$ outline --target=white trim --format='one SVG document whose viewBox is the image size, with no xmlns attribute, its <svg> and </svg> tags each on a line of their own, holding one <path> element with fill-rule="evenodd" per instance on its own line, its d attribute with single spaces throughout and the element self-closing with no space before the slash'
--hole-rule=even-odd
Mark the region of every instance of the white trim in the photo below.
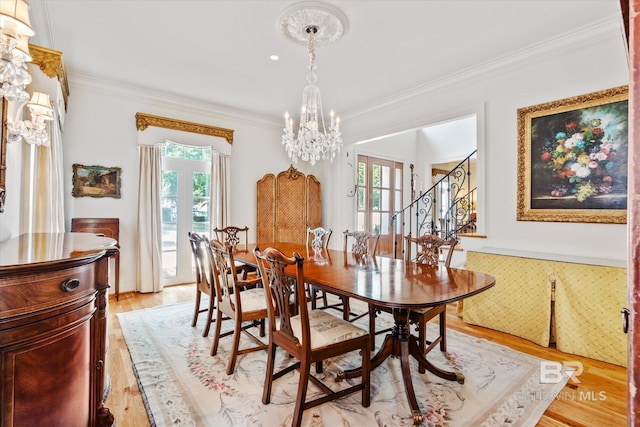
<svg viewBox="0 0 640 427">
<path fill-rule="evenodd" d="M 473 66 L 439 79 L 428 82 L 383 99 L 376 100 L 354 111 L 340 114 L 346 129 L 350 120 L 360 119 L 380 110 L 391 107 L 415 97 L 462 82 L 467 83 L 471 78 L 476 78 L 512 64 L 517 64 L 533 56 L 543 55 L 550 52 L 560 51 L 568 46 L 575 50 L 577 44 L 590 42 L 594 39 L 609 37 L 618 32 L 620 24 L 619 19 L 607 19 L 586 27 L 580 27 L 556 37 L 547 39 L 510 53 Z"/>
<path fill-rule="evenodd" d="M 204 102 L 168 93 L 130 85 L 124 83 L 105 80 L 80 74 L 70 73 L 68 79 L 71 88 L 69 92 L 73 93 L 74 87 L 94 92 L 101 92 L 106 94 L 139 102 L 144 101 L 151 103 L 164 103 L 171 106 L 172 110 L 179 113 L 186 113 L 182 115 L 188 117 L 194 114 L 209 116 L 255 125 L 260 125 L 271 128 L 275 127 L 282 128 L 281 119 L 276 120 L 269 117 Z"/>
</svg>

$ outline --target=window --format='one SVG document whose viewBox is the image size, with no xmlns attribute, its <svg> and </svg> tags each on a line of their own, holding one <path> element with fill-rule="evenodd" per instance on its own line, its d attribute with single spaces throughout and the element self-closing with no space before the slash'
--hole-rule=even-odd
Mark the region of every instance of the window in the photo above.
<svg viewBox="0 0 640 427">
<path fill-rule="evenodd" d="M 195 232 L 209 236 L 210 228 L 210 215 L 211 149 L 181 145 L 176 143 L 168 143 L 163 147 L 162 154 L 163 161 L 161 203 L 162 231 L 163 275 L 164 285 L 193 282 L 193 263 L 191 251 L 188 240 L 188 232 Z"/>
</svg>

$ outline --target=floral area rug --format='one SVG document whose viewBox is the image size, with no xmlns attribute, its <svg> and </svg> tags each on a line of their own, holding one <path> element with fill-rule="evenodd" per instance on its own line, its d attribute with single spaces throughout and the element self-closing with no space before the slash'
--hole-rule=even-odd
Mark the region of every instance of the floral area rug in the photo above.
<svg viewBox="0 0 640 427">
<path fill-rule="evenodd" d="M 299 375 L 296 369 L 274 383 L 271 404 L 263 405 L 261 401 L 266 361 L 266 350 L 240 356 L 233 375 L 225 375 L 232 336 L 221 338 L 217 356 L 210 356 L 212 337 L 202 338 L 203 314 L 197 327 L 191 327 L 193 302 L 117 314 L 129 349 L 152 426 L 290 426 Z M 447 370 L 458 370 L 465 375 L 465 384 L 444 380 L 429 373 L 419 375 L 416 362 L 412 359 L 412 375 L 417 398 L 425 418 L 423 426 L 534 426 L 564 384 L 540 384 L 540 359 L 491 342 L 448 330 L 446 355 L 435 349 L 427 356 L 432 363 Z M 302 425 L 316 427 L 411 426 L 412 422 L 401 375 L 399 358 L 390 357 L 371 373 L 371 404 L 369 408 L 362 407 L 359 392 L 305 411 Z M 332 387 L 346 386 L 333 381 L 337 371 L 359 365 L 359 354 L 355 353 L 325 361 L 324 381 Z M 393 324 L 391 316 L 384 313 L 376 319 L 378 331 Z M 275 369 L 291 361 L 279 350 Z M 307 398 L 321 394 L 314 384 L 310 383 Z M 241 348 L 255 344 L 244 336 L 241 340 Z M 223 330 L 232 329 L 231 321 L 224 321 Z M 385 336 L 378 335 L 375 342 L 380 345 Z M 361 326 L 367 329 L 365 317 Z M 341 312 L 330 310 L 340 317 Z"/>
</svg>

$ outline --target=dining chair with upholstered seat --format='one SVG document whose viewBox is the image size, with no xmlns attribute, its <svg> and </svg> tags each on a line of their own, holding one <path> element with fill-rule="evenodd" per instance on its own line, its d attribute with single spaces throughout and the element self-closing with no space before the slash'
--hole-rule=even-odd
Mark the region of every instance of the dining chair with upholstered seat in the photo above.
<svg viewBox="0 0 640 427">
<path fill-rule="evenodd" d="M 216 300 L 215 295 L 215 287 L 213 283 L 213 277 L 210 270 L 206 251 L 206 247 L 209 243 L 206 236 L 189 231 L 188 236 L 195 266 L 196 282 L 196 292 L 195 309 L 192 323 L 192 327 L 196 326 L 199 314 L 203 313 L 207 313 L 205 327 L 203 333 L 204 338 L 208 336 L 211 324 L 215 321 L 213 315 Z M 202 293 L 209 296 L 208 306 L 205 308 L 201 308 Z"/>
<path fill-rule="evenodd" d="M 306 245 L 307 249 L 310 249 L 315 252 L 328 248 L 329 241 L 332 234 L 332 230 L 321 227 L 312 228 L 308 226 L 307 230 Z M 328 306 L 326 291 L 318 291 L 311 286 L 307 284 L 307 297 L 308 301 L 311 301 L 312 309 L 317 309 L 317 300 L 322 298 L 324 308 Z"/>
<path fill-rule="evenodd" d="M 367 331 L 322 310 L 309 310 L 306 302 L 303 266 L 304 260 L 299 254 L 294 252 L 291 258 L 274 248 L 267 248 L 262 252 L 256 247 L 254 252 L 265 291 L 269 322 L 269 346 L 262 402 L 269 405 L 274 381 L 295 369 L 299 369 L 300 375 L 292 422 L 292 426 L 300 426 L 304 410 L 361 390 L 362 407 L 370 406 L 370 337 Z M 362 381 L 335 392 L 310 372 L 311 365 L 353 351 L 359 351 L 362 359 Z M 274 371 L 277 347 L 298 360 L 278 372 Z M 309 380 L 317 385 L 326 395 L 308 401 L 306 397 Z M 292 295 L 296 297 L 299 304 L 299 314 L 293 315 L 289 302 Z M 295 276 L 286 275 L 284 269 L 295 264 Z"/>
<path fill-rule="evenodd" d="M 229 243 L 235 251 L 237 245 L 244 244 L 244 248 L 248 251 L 248 234 L 249 228 L 246 226 L 242 227 L 232 226 L 227 226 L 223 228 L 214 228 L 214 232 L 218 241 L 225 243 Z M 255 268 L 244 263 L 236 262 L 236 272 L 243 280 L 247 279 L 249 273 L 256 271 Z"/>
<path fill-rule="evenodd" d="M 343 250 L 345 255 L 349 252 L 355 256 L 362 257 L 370 257 L 375 258 L 379 241 L 380 235 L 371 233 L 366 231 L 351 231 L 346 230 L 343 232 L 344 238 L 344 243 Z M 351 312 L 350 302 L 348 297 L 340 297 L 342 301 L 343 318 L 346 320 L 353 321 L 360 319 L 371 311 L 359 314 Z M 372 339 L 372 346 L 373 344 L 373 337 Z"/>
<path fill-rule="evenodd" d="M 267 345 L 247 330 L 251 327 L 258 326 L 260 330 L 260 336 L 265 336 L 265 320 L 267 316 L 267 307 L 264 289 L 260 287 L 246 288 L 262 281 L 259 277 L 249 280 L 238 279 L 237 275 L 230 271 L 230 265 L 234 265 L 233 249 L 229 243 L 222 243 L 213 239 L 207 246 L 215 284 L 217 301 L 216 306 L 217 310 L 216 327 L 210 355 L 216 355 L 220 338 L 227 334 L 221 334 L 221 319 L 224 314 L 234 321 L 233 339 L 232 348 L 227 367 L 227 374 L 231 375 L 235 369 L 237 356 L 256 351 L 267 349 Z M 256 346 L 243 349 L 239 349 L 240 337 L 243 332 L 256 343 Z"/>
<path fill-rule="evenodd" d="M 452 257 L 457 241 L 455 238 L 443 239 L 435 235 L 428 234 L 416 237 L 412 237 L 410 234 L 405 237 L 406 242 L 405 253 L 405 261 L 418 263 L 431 267 L 435 267 L 439 265 L 446 267 L 450 266 Z M 438 344 L 442 352 L 446 352 L 446 304 L 433 307 L 428 307 L 420 309 L 412 309 L 409 313 L 409 321 L 413 324 L 415 324 L 418 331 L 418 344 L 423 354 L 427 353 Z M 439 319 L 439 333 L 437 337 L 429 342 L 427 339 L 427 323 L 436 317 L 437 315 Z M 416 255 L 412 256 L 411 248 L 416 246 Z M 425 373 L 424 367 L 420 367 L 418 372 Z"/>
</svg>

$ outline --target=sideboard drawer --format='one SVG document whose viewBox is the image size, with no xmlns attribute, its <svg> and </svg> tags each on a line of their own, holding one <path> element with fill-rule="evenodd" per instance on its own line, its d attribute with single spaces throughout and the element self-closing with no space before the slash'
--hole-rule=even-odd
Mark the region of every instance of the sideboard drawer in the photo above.
<svg viewBox="0 0 640 427">
<path fill-rule="evenodd" d="M 27 313 L 31 313 L 35 310 L 49 308 L 67 303 L 95 292 L 95 262 L 87 265 L 55 271 L 44 274 L 25 275 L 4 280 L 0 284 L 0 311 L 2 315 L 1 320 Z"/>
</svg>

